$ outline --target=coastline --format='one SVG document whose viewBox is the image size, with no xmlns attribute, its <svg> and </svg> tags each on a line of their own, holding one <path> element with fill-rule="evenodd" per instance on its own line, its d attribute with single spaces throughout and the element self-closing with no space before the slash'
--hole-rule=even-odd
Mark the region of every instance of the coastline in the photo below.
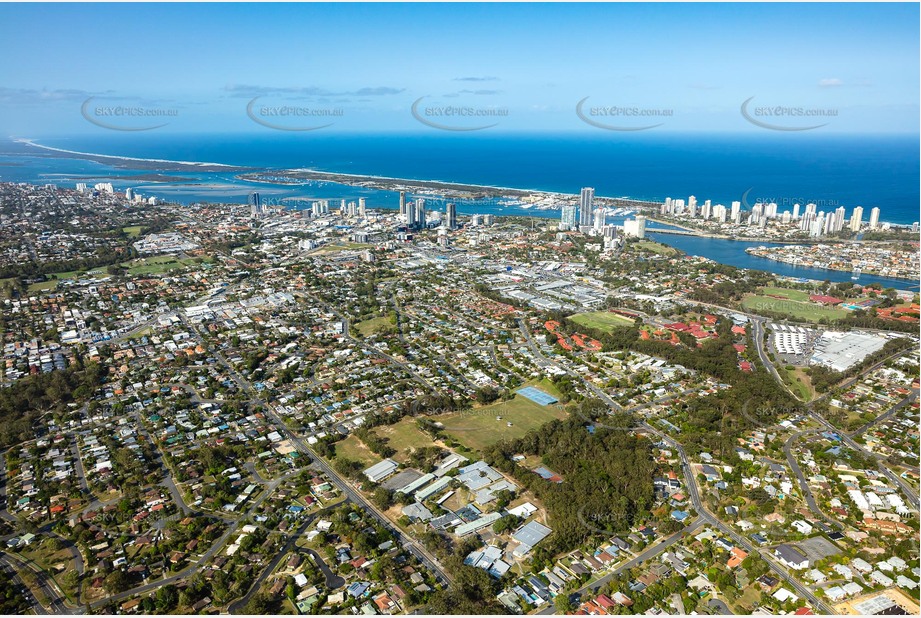
<svg viewBox="0 0 921 618">
<path fill-rule="evenodd" d="M 546 199 L 555 198 L 562 200 L 578 199 L 578 193 L 571 193 L 495 185 L 464 183 L 433 179 L 421 180 L 369 174 L 323 171 L 310 168 L 275 169 L 266 167 L 241 166 L 214 162 L 203 162 L 110 155 L 65 149 L 41 144 L 36 139 L 24 138 L 9 138 L 12 142 L 42 150 L 45 156 L 88 160 L 122 169 L 131 167 L 143 171 L 155 170 L 180 172 L 185 171 L 223 173 L 236 173 L 239 180 L 261 184 L 284 186 L 292 186 L 300 183 L 257 178 L 261 175 L 289 176 L 295 180 L 301 179 L 331 182 L 348 186 L 361 186 L 383 190 L 408 189 L 455 191 L 477 194 L 481 197 L 507 197 L 538 196 Z M 596 195 L 595 199 L 603 206 L 638 209 L 660 207 L 660 202 L 634 198 Z M 737 237 L 715 234 L 667 221 L 655 220 L 659 223 L 683 229 L 698 235 L 720 239 L 778 243 L 800 242 L 810 244 L 810 239 L 791 241 L 757 237 Z M 892 226 L 906 227 L 911 224 L 887 222 Z M 656 212 L 646 214 L 652 221 Z"/>
<path fill-rule="evenodd" d="M 13 142 L 66 156 L 62 156 L 59 158 L 73 158 L 93 161 L 118 168 L 126 168 L 128 163 L 142 165 L 136 169 L 170 171 L 225 172 L 240 172 L 256 169 L 254 168 L 217 163 L 178 161 L 161 159 L 106 155 L 63 149 L 40 144 L 34 140 L 23 138 L 12 138 Z"/>
<path fill-rule="evenodd" d="M 122 169 L 139 164 L 134 169 L 170 171 L 186 171 L 236 173 L 236 178 L 247 182 L 283 186 L 297 185 L 297 180 L 317 180 L 352 186 L 364 186 L 386 190 L 397 187 L 480 193 L 487 197 L 509 197 L 538 196 L 546 198 L 577 199 L 578 193 L 564 193 L 534 189 L 454 182 L 439 180 L 421 180 L 374 175 L 323 171 L 307 168 L 278 169 L 237 166 L 222 163 L 200 162 L 101 154 L 70 150 L 40 144 L 35 139 L 11 138 L 14 142 L 46 151 L 45 156 L 56 156 L 48 153 L 56 153 L 62 158 L 73 158 L 93 161 Z M 658 202 L 653 202 L 625 197 L 616 197 L 595 195 L 595 199 L 601 203 L 617 207 L 649 207 L 658 206 Z M 296 181 L 289 183 L 258 177 L 263 175 L 288 176 Z"/>
</svg>

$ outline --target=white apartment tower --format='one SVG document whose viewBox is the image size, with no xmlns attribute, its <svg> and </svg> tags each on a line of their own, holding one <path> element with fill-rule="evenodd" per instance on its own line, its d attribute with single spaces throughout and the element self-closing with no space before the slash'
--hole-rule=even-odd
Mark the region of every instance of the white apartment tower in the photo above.
<svg viewBox="0 0 921 618">
<path fill-rule="evenodd" d="M 593 219 L 593 210 L 594 188 L 586 187 L 581 190 L 580 199 L 580 217 L 579 221 L 581 226 L 592 227 Z"/>
<path fill-rule="evenodd" d="M 850 230 L 853 232 L 858 232 L 862 224 L 863 209 L 860 205 L 854 208 L 850 221 Z"/>
</svg>

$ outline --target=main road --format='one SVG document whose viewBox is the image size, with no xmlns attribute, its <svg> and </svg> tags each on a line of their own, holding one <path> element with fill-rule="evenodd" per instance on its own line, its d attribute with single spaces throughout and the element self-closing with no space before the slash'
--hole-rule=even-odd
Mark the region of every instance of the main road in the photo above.
<svg viewBox="0 0 921 618">
<path fill-rule="evenodd" d="M 385 528 L 389 530 L 405 549 L 411 553 L 430 569 L 441 582 L 449 584 L 452 579 L 446 570 L 428 550 L 413 538 L 404 534 L 392 524 L 386 516 L 355 489 L 318 455 L 298 436 L 291 431 L 279 417 L 271 404 L 263 400 L 247 379 L 242 376 L 224 357 L 221 353 L 214 350 L 213 355 L 226 370 L 234 381 L 257 403 L 261 405 L 267 418 L 274 424 L 281 435 L 285 436 L 300 453 L 312 460 L 314 466 L 323 472 L 351 501 L 380 522 Z M 193 326 L 192 330 L 203 347 L 208 345 L 199 330 Z"/>
<path fill-rule="evenodd" d="M 841 523 L 830 518 L 825 515 L 820 508 L 793 451 L 793 447 L 796 441 L 802 437 L 820 432 L 822 430 L 816 429 L 797 432 L 791 435 L 784 444 L 783 448 L 788 464 L 797 478 L 801 492 L 806 502 L 808 507 L 816 516 L 832 526 L 842 529 L 845 528 Z"/>
</svg>

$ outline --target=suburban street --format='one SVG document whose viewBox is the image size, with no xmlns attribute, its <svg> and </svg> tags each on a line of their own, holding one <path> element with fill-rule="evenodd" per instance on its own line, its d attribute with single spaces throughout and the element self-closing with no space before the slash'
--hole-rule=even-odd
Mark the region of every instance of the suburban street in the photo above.
<svg viewBox="0 0 921 618">
<path fill-rule="evenodd" d="M 312 460 L 314 466 L 320 470 L 354 503 L 371 515 L 392 532 L 402 545 L 435 573 L 442 582 L 450 582 L 451 577 L 434 556 L 418 542 L 410 537 L 401 533 L 375 506 L 368 501 L 319 456 L 299 437 L 294 434 L 278 416 L 272 406 L 260 398 L 257 392 L 252 386 L 220 353 L 215 351 L 214 355 L 240 387 L 262 406 L 268 419 L 274 423 L 278 431 L 289 440 L 298 451 Z M 198 329 L 191 326 L 202 346 L 207 345 Z"/>
</svg>

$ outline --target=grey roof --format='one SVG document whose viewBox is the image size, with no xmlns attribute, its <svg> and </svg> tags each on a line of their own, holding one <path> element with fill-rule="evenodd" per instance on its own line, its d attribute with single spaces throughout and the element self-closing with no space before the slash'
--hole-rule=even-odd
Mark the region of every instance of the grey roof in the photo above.
<svg viewBox="0 0 921 618">
<path fill-rule="evenodd" d="M 412 504 L 404 506 L 402 509 L 402 513 L 408 517 L 424 521 L 432 519 L 433 515 L 425 506 L 417 502 Z"/>
<path fill-rule="evenodd" d="M 385 459 L 380 462 L 364 470 L 364 473 L 371 481 L 376 482 L 390 475 L 397 469 L 398 465 L 397 463 L 390 459 Z"/>
<path fill-rule="evenodd" d="M 422 477 L 424 475 L 416 470 L 410 468 L 402 471 L 390 478 L 381 485 L 389 490 L 398 491 Z"/>
<path fill-rule="evenodd" d="M 801 563 L 807 560 L 806 555 L 792 545 L 782 544 L 775 548 L 776 553 L 780 558 L 789 563 Z"/>
<path fill-rule="evenodd" d="M 531 521 L 518 530 L 512 537 L 520 543 L 533 547 L 550 534 L 552 530 L 536 521 Z"/>
<path fill-rule="evenodd" d="M 436 529 L 446 529 L 454 525 L 460 524 L 462 521 L 454 512 L 448 512 L 448 513 L 437 518 L 431 520 L 430 525 Z"/>
</svg>

